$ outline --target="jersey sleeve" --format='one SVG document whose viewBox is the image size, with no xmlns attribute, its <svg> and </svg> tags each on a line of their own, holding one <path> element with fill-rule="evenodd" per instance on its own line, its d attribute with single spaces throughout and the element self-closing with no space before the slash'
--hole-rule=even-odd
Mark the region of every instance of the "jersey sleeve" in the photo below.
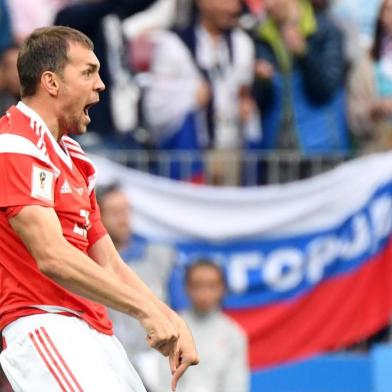
<svg viewBox="0 0 392 392">
<path fill-rule="evenodd" d="M 0 153 L 0 208 L 5 209 L 8 217 L 15 216 L 24 206 L 31 205 L 39 205 L 47 207 L 54 207 L 54 192 L 56 176 L 53 169 L 46 163 L 32 156 L 22 154 L 6 153 Z"/>
<path fill-rule="evenodd" d="M 96 199 L 95 191 L 92 191 L 90 197 L 91 204 L 90 221 L 91 226 L 87 233 L 87 237 L 89 244 L 90 248 L 94 243 L 107 234 L 107 231 L 103 224 L 101 219 L 99 206 Z"/>
</svg>

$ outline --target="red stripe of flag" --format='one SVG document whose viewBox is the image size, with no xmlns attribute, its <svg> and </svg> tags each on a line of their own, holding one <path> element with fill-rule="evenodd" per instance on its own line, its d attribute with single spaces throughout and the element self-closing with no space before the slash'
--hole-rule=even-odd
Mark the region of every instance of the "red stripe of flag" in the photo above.
<svg viewBox="0 0 392 392">
<path fill-rule="evenodd" d="M 251 368 L 256 369 L 280 364 L 296 359 L 301 359 L 319 353 L 332 350 L 341 349 L 366 338 L 386 325 L 389 321 L 392 310 L 392 240 L 385 249 L 357 269 L 343 275 L 329 279 L 321 283 L 310 292 L 296 298 L 256 308 L 230 310 L 225 312 L 242 326 L 249 338 L 249 351 Z"/>
</svg>

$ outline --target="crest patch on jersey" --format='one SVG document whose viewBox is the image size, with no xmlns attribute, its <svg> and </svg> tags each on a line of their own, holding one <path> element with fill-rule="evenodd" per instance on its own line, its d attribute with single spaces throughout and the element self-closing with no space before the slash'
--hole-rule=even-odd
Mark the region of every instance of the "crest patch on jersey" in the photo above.
<svg viewBox="0 0 392 392">
<path fill-rule="evenodd" d="M 47 201 L 53 202 L 54 174 L 50 171 L 37 166 L 33 164 L 32 173 L 32 179 L 31 196 L 38 199 L 43 199 Z"/>
</svg>

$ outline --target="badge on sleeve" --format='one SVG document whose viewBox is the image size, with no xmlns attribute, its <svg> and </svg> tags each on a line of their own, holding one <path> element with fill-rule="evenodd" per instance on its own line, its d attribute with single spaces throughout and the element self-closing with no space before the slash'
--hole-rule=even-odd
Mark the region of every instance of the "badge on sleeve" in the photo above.
<svg viewBox="0 0 392 392">
<path fill-rule="evenodd" d="M 47 170 L 33 164 L 32 173 L 32 181 L 31 196 L 38 199 L 42 199 L 46 201 L 53 202 L 54 179 L 54 175 L 51 171 Z"/>
</svg>

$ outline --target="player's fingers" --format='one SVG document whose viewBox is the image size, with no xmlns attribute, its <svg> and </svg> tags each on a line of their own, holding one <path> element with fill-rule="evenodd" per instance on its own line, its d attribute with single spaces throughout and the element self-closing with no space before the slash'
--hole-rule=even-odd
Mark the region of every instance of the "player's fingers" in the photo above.
<svg viewBox="0 0 392 392">
<path fill-rule="evenodd" d="M 159 346 L 156 348 L 160 353 L 166 357 L 170 355 L 170 354 L 173 350 L 173 345 L 171 344 L 166 344 Z"/>
<path fill-rule="evenodd" d="M 172 377 L 171 386 L 172 391 L 174 392 L 176 389 L 178 381 L 187 369 L 188 368 L 190 364 L 186 363 L 183 363 L 179 365 L 175 371 Z"/>
<path fill-rule="evenodd" d="M 155 349 L 159 351 L 166 356 L 168 356 L 172 348 L 176 343 L 178 339 L 178 334 L 172 333 L 173 334 L 168 334 L 165 336 L 159 336 L 156 334 L 148 334 L 146 338 L 147 341 L 150 347 Z"/>
<path fill-rule="evenodd" d="M 171 340 L 168 342 L 161 342 L 163 341 L 157 342 L 152 342 L 150 341 L 148 342 L 151 348 L 153 348 L 159 352 L 166 357 L 176 350 L 177 341 L 175 340 Z M 148 341 L 148 336 L 147 339 Z"/>
<path fill-rule="evenodd" d="M 169 354 L 169 362 L 172 376 L 174 374 L 180 364 L 180 353 L 178 349 L 177 348 Z"/>
<path fill-rule="evenodd" d="M 148 343 L 151 348 L 155 349 L 165 356 L 168 356 L 170 352 L 169 349 L 169 347 L 167 347 L 167 343 L 157 340 L 150 336 L 147 336 L 146 339 Z"/>
<path fill-rule="evenodd" d="M 154 335 L 147 335 L 146 339 L 149 346 L 154 349 L 158 349 L 163 343 Z"/>
</svg>

